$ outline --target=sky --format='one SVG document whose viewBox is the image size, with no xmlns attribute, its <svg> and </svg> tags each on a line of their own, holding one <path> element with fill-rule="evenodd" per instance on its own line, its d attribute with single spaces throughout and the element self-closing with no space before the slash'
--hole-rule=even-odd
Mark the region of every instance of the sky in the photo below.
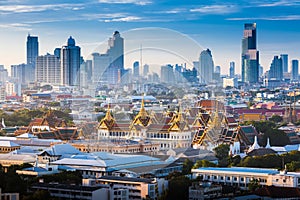
<svg viewBox="0 0 300 200">
<path fill-rule="evenodd" d="M 106 46 L 107 39 L 112 36 L 113 32 L 118 30 L 125 39 L 125 49 L 127 48 L 128 57 L 125 61 L 125 66 L 131 66 L 133 61 L 140 59 L 136 49 L 135 53 L 130 53 L 133 48 L 126 47 L 130 40 L 138 39 L 135 46 L 144 48 L 143 39 L 147 38 L 148 43 L 143 51 L 143 63 L 151 63 L 161 65 L 171 61 L 172 57 L 183 58 L 189 64 L 193 60 L 197 60 L 202 49 L 209 48 L 212 52 L 215 65 L 221 66 L 222 74 L 228 74 L 229 62 L 236 61 L 236 71 L 240 73 L 241 42 L 243 31 L 244 23 L 257 23 L 257 45 L 260 52 L 260 63 L 264 68 L 264 70 L 268 70 L 273 57 L 284 53 L 289 55 L 289 60 L 300 59 L 300 0 L 241 0 L 237 1 L 201 0 L 112 0 L 0 0 L 0 63 L 7 68 L 13 64 L 18 64 L 26 62 L 26 38 L 28 34 L 39 36 L 39 54 L 53 53 L 54 48 L 64 46 L 69 36 L 73 37 L 82 50 L 82 55 L 86 59 L 101 46 Z M 162 39 L 166 40 L 174 37 L 164 46 Z M 152 45 L 149 41 L 154 41 L 153 36 L 155 36 L 156 43 Z M 179 36 L 181 37 L 180 42 L 174 39 Z M 164 58 L 170 56 L 169 60 Z"/>
</svg>

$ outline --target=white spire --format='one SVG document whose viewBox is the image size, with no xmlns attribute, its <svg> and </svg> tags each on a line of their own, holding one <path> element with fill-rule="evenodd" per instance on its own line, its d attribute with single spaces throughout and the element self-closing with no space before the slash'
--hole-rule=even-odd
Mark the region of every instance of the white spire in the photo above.
<svg viewBox="0 0 300 200">
<path fill-rule="evenodd" d="M 258 143 L 257 138 L 257 136 L 255 136 L 253 145 L 249 148 L 248 152 L 253 151 L 253 150 L 261 148 Z"/>
<path fill-rule="evenodd" d="M 267 143 L 265 147 L 266 148 L 271 148 L 270 141 L 269 137 L 268 139 L 267 137 Z"/>
<path fill-rule="evenodd" d="M 5 128 L 6 126 L 4 122 L 4 118 L 2 118 L 2 127 Z"/>
</svg>

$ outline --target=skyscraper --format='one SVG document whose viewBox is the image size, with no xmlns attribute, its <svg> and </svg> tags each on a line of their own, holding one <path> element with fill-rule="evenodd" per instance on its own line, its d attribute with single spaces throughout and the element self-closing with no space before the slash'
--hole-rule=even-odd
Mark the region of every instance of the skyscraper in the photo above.
<svg viewBox="0 0 300 200">
<path fill-rule="evenodd" d="M 79 85 L 79 81 L 81 54 L 80 47 L 79 47 L 75 45 L 75 41 L 70 35 L 70 37 L 67 42 L 67 46 L 63 46 L 61 50 L 61 84 L 64 85 L 73 86 L 77 86 Z"/>
<path fill-rule="evenodd" d="M 231 61 L 233 62 L 230 62 L 229 75 L 230 78 L 234 78 L 235 74 L 235 62 Z"/>
<path fill-rule="evenodd" d="M 280 57 L 282 60 L 283 73 L 287 73 L 288 71 L 288 55 L 286 54 L 281 54 Z"/>
<path fill-rule="evenodd" d="M 109 77 L 108 82 L 110 84 L 118 84 L 116 83 L 120 82 L 121 78 L 124 68 L 124 39 L 121 37 L 119 32 L 117 31 L 115 31 L 112 38 L 109 38 L 108 44 L 109 48 L 108 47 L 107 53 L 111 58 L 111 62 L 107 70 L 107 76 Z"/>
<path fill-rule="evenodd" d="M 57 56 L 48 54 L 46 55 L 37 57 L 36 68 L 36 72 L 35 79 L 37 82 L 51 84 L 57 85 L 60 84 L 61 80 L 60 81 L 61 75 L 60 71 L 61 69 L 59 59 Z"/>
<path fill-rule="evenodd" d="M 115 31 L 113 35 L 113 37 L 109 38 L 108 43 L 108 47 L 106 53 L 94 53 L 92 54 L 93 58 L 92 65 L 92 78 L 94 86 L 97 86 L 100 82 L 102 83 L 106 83 L 114 85 L 115 84 L 120 83 L 122 74 L 123 74 L 124 70 L 124 40 L 120 35 L 119 31 Z"/>
<path fill-rule="evenodd" d="M 199 66 L 198 70 L 199 74 L 199 79 L 200 83 L 208 84 L 212 82 L 214 69 L 214 65 L 211 52 L 208 48 L 207 50 L 203 50 L 200 54 L 199 61 Z"/>
<path fill-rule="evenodd" d="M 146 77 L 148 75 L 149 71 L 149 65 L 147 64 L 146 63 L 143 67 L 143 76 Z"/>
<path fill-rule="evenodd" d="M 36 36 L 30 36 L 30 34 L 28 34 L 27 39 L 27 65 L 33 65 L 31 66 L 35 67 L 36 59 L 38 55 L 39 49 L 38 37 Z"/>
<path fill-rule="evenodd" d="M 26 68 L 25 73 L 25 78 L 24 82 L 29 83 L 29 82 L 33 82 L 35 79 L 35 75 L 36 59 L 38 55 L 39 49 L 38 37 L 36 36 L 30 36 L 30 34 L 29 33 L 27 37 L 26 50 L 27 62 L 25 68 Z"/>
<path fill-rule="evenodd" d="M 174 73 L 173 66 L 169 64 L 168 65 L 162 66 L 161 67 L 161 82 L 166 83 L 172 83 L 170 84 L 174 83 L 175 79 L 174 78 Z"/>
<path fill-rule="evenodd" d="M 268 74 L 268 78 L 270 79 L 279 80 L 277 81 L 282 81 L 283 77 L 283 73 L 282 58 L 277 57 L 279 56 L 274 56 L 274 58 L 271 64 L 270 69 Z"/>
<path fill-rule="evenodd" d="M 139 71 L 140 67 L 138 60 L 137 62 L 136 60 L 133 64 L 133 75 L 135 79 L 139 79 L 138 78 L 140 75 L 140 69 Z"/>
<path fill-rule="evenodd" d="M 258 83 L 259 79 L 259 52 L 257 51 L 256 38 L 256 23 L 248 23 L 244 25 L 244 32 L 242 42 L 242 53 L 241 57 L 242 67 L 242 81 L 248 83 Z"/>
<path fill-rule="evenodd" d="M 292 80 L 294 80 L 294 81 L 299 79 L 299 67 L 298 62 L 299 64 L 298 60 L 292 60 Z"/>
</svg>

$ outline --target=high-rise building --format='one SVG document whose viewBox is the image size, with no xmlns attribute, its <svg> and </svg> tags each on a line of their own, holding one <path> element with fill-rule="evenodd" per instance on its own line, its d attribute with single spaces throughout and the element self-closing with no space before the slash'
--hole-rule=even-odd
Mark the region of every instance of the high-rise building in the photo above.
<svg viewBox="0 0 300 200">
<path fill-rule="evenodd" d="M 26 80 L 25 81 L 26 75 L 26 70 L 25 70 L 27 65 L 23 63 L 24 64 L 15 65 L 11 65 L 11 71 L 10 69 L 11 75 L 11 76 L 14 80 L 16 82 L 20 84 L 25 84 Z"/>
<path fill-rule="evenodd" d="M 268 74 L 268 78 L 271 79 L 281 81 L 283 80 L 283 73 L 282 58 L 277 57 L 279 56 L 274 56 L 274 58 L 271 64 L 270 69 Z"/>
<path fill-rule="evenodd" d="M 242 42 L 242 53 L 241 57 L 242 65 L 242 81 L 248 83 L 258 83 L 259 79 L 259 52 L 257 51 L 256 30 L 256 23 L 248 23 L 244 25 L 244 32 Z"/>
<path fill-rule="evenodd" d="M 146 77 L 148 75 L 149 71 L 149 65 L 147 64 L 146 63 L 143 67 L 143 76 Z"/>
<path fill-rule="evenodd" d="M 120 35 L 119 31 L 115 31 L 113 35 L 113 37 L 109 38 L 108 43 L 108 48 L 105 54 L 101 53 L 103 54 L 98 53 L 94 53 L 92 54 L 93 58 L 92 65 L 92 74 L 93 85 L 96 86 L 101 82 L 101 83 L 105 83 L 114 85 L 115 84 L 120 83 L 122 74 L 123 74 L 124 70 L 124 40 Z"/>
<path fill-rule="evenodd" d="M 61 48 L 55 48 L 54 53 L 54 55 L 60 59 L 61 53 Z"/>
<path fill-rule="evenodd" d="M 199 79 L 200 83 L 208 84 L 212 82 L 214 69 L 214 65 L 211 52 L 208 48 L 207 50 L 203 50 L 200 54 L 199 61 L 198 71 L 199 75 Z"/>
<path fill-rule="evenodd" d="M 280 57 L 282 60 L 283 73 L 287 73 L 288 71 L 288 54 L 281 54 Z"/>
<path fill-rule="evenodd" d="M 36 60 L 37 57 L 39 52 L 39 48 L 38 37 L 36 36 L 30 36 L 30 34 L 28 34 L 27 39 L 27 65 L 30 65 L 35 66 Z"/>
<path fill-rule="evenodd" d="M 56 55 L 45 54 L 47 55 L 37 57 L 36 68 L 35 80 L 38 82 L 43 83 L 49 84 L 58 85 L 61 83 L 61 75 L 60 71 L 61 69 L 59 59 Z"/>
<path fill-rule="evenodd" d="M 80 67 L 81 59 L 81 48 L 75 45 L 75 41 L 70 35 L 70 37 L 67 42 L 67 46 L 63 46 L 61 50 L 61 83 L 62 85 L 73 86 L 78 86 L 79 84 Z"/>
<path fill-rule="evenodd" d="M 168 64 L 169 65 L 163 66 L 161 66 L 161 82 L 166 83 L 174 83 L 175 79 L 174 81 L 174 75 L 173 66 Z"/>
<path fill-rule="evenodd" d="M 293 81 L 298 80 L 299 80 L 299 64 L 298 60 L 292 60 L 292 80 L 295 80 Z"/>
<path fill-rule="evenodd" d="M 0 86 L 3 86 L 8 79 L 8 73 L 7 69 L 4 68 L 4 65 L 0 65 Z"/>
<path fill-rule="evenodd" d="M 139 79 L 138 78 L 140 75 L 140 69 L 139 71 L 140 67 L 138 60 L 137 62 L 136 60 L 133 64 L 133 76 L 135 79 Z"/>
<path fill-rule="evenodd" d="M 92 81 L 94 85 L 97 85 L 101 83 L 106 83 L 107 81 L 107 69 L 109 68 L 111 61 L 111 57 L 107 54 L 92 53 Z"/>
<path fill-rule="evenodd" d="M 124 70 L 124 39 L 121 37 L 119 32 L 117 31 L 115 31 L 112 38 L 109 38 L 108 44 L 109 48 L 108 47 L 107 53 L 111 58 L 111 62 L 107 70 L 107 77 L 110 77 L 107 79 L 109 84 L 116 84 L 120 82 L 121 81 L 121 77 Z"/>
<path fill-rule="evenodd" d="M 234 78 L 235 74 L 235 62 L 231 61 L 233 62 L 230 62 L 229 75 L 230 78 Z"/>
</svg>

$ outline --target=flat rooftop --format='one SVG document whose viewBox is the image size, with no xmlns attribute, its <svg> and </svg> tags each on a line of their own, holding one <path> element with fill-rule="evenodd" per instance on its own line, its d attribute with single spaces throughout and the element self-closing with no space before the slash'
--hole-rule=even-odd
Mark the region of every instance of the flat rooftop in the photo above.
<svg viewBox="0 0 300 200">
<path fill-rule="evenodd" d="M 277 174 L 280 172 L 276 169 L 260 168 L 256 168 L 238 167 L 225 168 L 209 167 L 204 167 L 200 168 L 191 170 L 194 172 L 201 171 L 213 171 L 217 172 L 230 173 L 230 174 L 234 173 L 238 173 L 261 174 Z"/>
</svg>

